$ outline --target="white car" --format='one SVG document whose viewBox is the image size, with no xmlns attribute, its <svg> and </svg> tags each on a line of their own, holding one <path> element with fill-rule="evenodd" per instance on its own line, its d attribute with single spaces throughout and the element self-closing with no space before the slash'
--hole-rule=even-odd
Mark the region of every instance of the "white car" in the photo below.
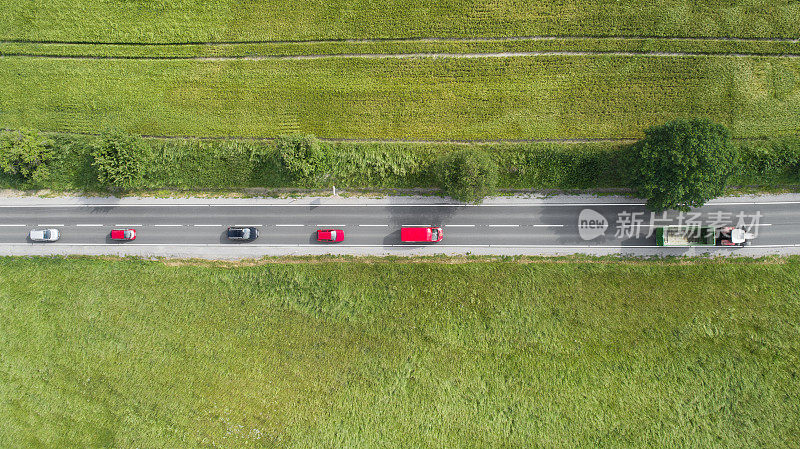
<svg viewBox="0 0 800 449">
<path fill-rule="evenodd" d="M 29 237 L 31 241 L 36 242 L 52 242 L 57 241 L 60 237 L 60 232 L 56 229 L 35 229 L 30 231 Z"/>
</svg>

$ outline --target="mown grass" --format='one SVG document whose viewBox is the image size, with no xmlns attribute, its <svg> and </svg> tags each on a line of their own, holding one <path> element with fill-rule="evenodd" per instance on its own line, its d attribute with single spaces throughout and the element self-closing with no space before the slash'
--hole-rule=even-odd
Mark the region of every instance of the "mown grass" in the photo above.
<svg viewBox="0 0 800 449">
<path fill-rule="evenodd" d="M 1 258 L 0 267 L 0 445 L 7 447 L 441 447 L 736 447 L 795 448 L 800 442 L 800 295 L 800 262 L 797 258 L 762 261 L 690 261 L 532 260 L 528 263 L 475 261 L 467 263 L 334 260 L 306 263 L 226 264 L 54 258 Z"/>
<path fill-rule="evenodd" d="M 428 41 L 420 42 L 399 40 L 371 42 L 315 42 L 224 44 L 153 45 L 84 44 L 26 43 L 9 42 L 0 43 L 0 55 L 22 55 L 119 58 L 202 58 L 280 56 L 366 54 L 456 53 L 541 52 L 674 52 L 723 54 L 732 53 L 774 55 L 800 54 L 800 41 L 752 41 L 648 39 L 642 38 L 568 38 L 564 39 L 461 41 Z"/>
<path fill-rule="evenodd" d="M 13 57 L 0 58 L 0 126 L 8 128 L 32 127 L 53 131 L 97 131 L 110 126 L 145 135 L 272 136 L 302 132 L 322 137 L 428 139 L 608 138 L 641 136 L 645 128 L 676 117 L 703 116 L 727 125 L 736 137 L 774 136 L 800 132 L 800 62 L 795 59 L 766 58 L 688 57 L 546 56 L 523 58 L 373 60 L 349 59 L 302 61 L 133 61 L 59 60 Z"/>
<path fill-rule="evenodd" d="M 187 0 L 164 0 L 156 2 L 61 0 L 47 2 L 2 0 L 0 4 L 5 19 L 0 23 L 0 38 L 9 39 L 150 42 L 172 42 L 238 40 L 290 40 L 446 36 L 592 35 L 678 36 L 796 37 L 800 6 L 793 2 L 766 0 L 739 2 L 712 0 L 699 5 L 690 0 L 658 0 L 645 3 L 635 0 L 608 1 L 572 0 L 560 2 L 522 2 L 507 0 L 488 2 L 453 0 L 436 2 L 413 0 L 375 2 L 359 0 L 328 2 L 319 1 L 255 0 L 244 2 L 228 0 L 193 1 Z"/>
</svg>

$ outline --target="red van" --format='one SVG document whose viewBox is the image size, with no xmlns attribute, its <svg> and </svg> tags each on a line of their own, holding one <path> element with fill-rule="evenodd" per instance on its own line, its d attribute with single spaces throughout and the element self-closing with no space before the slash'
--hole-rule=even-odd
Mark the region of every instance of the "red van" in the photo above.
<svg viewBox="0 0 800 449">
<path fill-rule="evenodd" d="M 440 242 L 443 237 L 443 232 L 441 227 L 403 227 L 401 230 L 401 241 L 405 243 L 432 242 Z"/>
</svg>

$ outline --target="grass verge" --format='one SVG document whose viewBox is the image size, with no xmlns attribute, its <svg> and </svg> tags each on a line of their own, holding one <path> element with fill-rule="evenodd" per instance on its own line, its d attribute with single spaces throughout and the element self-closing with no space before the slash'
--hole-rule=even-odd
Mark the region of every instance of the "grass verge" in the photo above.
<svg viewBox="0 0 800 449">
<path fill-rule="evenodd" d="M 414 263 L 311 259 L 312 263 L 205 263 L 106 258 L 0 258 L 0 446 L 268 447 L 520 447 L 524 446 L 615 447 L 796 447 L 800 441 L 800 328 L 800 263 L 799 259 L 622 261 L 610 259 L 534 259 L 448 263 L 447 258 Z"/>
</svg>

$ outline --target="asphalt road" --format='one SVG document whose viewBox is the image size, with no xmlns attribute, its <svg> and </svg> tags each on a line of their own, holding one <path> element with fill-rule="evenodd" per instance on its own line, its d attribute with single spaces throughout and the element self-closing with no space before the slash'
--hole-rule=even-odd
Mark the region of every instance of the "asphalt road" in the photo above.
<svg viewBox="0 0 800 449">
<path fill-rule="evenodd" d="M 113 249 L 115 253 L 143 254 L 132 249 L 159 248 L 169 254 L 168 248 L 216 247 L 215 253 L 235 255 L 243 245 L 248 247 L 248 257 L 257 254 L 259 248 L 267 255 L 270 248 L 295 248 L 293 254 L 328 252 L 347 252 L 345 248 L 361 248 L 361 254 L 388 249 L 422 247 L 400 243 L 400 227 L 413 225 L 444 227 L 444 240 L 425 251 L 444 252 L 449 248 L 464 252 L 508 254 L 513 252 L 536 254 L 536 249 L 557 248 L 625 250 L 639 248 L 661 251 L 666 249 L 655 247 L 654 228 L 659 225 L 701 223 L 705 225 L 740 225 L 757 234 L 751 248 L 800 248 L 800 202 L 766 202 L 758 204 L 734 201 L 706 206 L 689 213 L 652 214 L 641 204 L 598 202 L 579 204 L 537 203 L 472 205 L 412 204 L 393 205 L 364 203 L 357 205 L 301 204 L 290 205 L 238 204 L 161 204 L 19 205 L 0 205 L 0 246 L 13 245 L 15 254 L 70 253 L 70 248 L 101 247 Z M 225 238 L 226 227 L 235 225 L 257 226 L 261 237 L 253 242 L 232 242 Z M 32 243 L 26 239 L 31 228 L 60 228 L 62 237 L 57 243 Z M 335 227 L 344 231 L 345 241 L 338 244 L 316 243 L 315 230 Z M 109 239 L 110 230 L 121 228 L 136 228 L 137 240 L 130 242 L 116 242 Z M 713 251 L 734 252 L 741 249 L 721 248 Z M 584 219 L 581 229 L 578 218 Z"/>
</svg>

